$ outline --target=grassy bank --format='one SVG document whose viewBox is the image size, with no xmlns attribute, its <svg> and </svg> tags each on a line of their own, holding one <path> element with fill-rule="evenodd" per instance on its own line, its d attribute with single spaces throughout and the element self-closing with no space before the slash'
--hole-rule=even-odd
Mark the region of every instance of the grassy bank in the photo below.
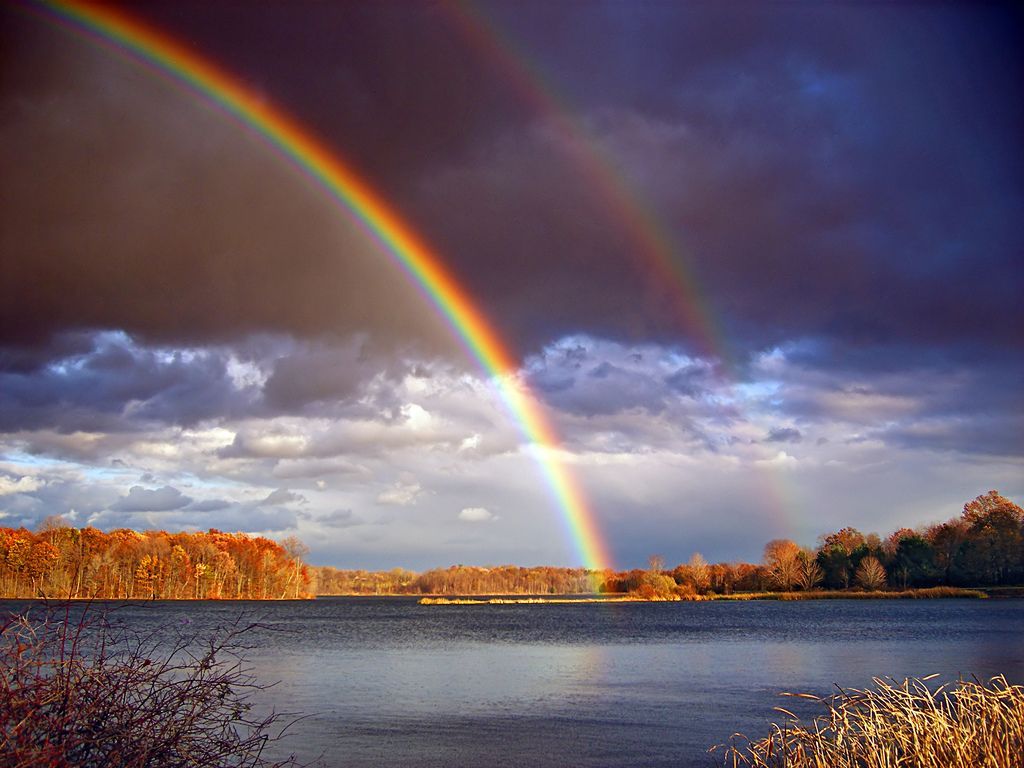
<svg viewBox="0 0 1024 768">
<path fill-rule="evenodd" d="M 988 597 L 985 591 L 952 587 L 933 587 L 928 588 L 893 591 L 846 591 L 818 590 L 794 592 L 772 592 L 738 593 L 726 595 L 716 595 L 711 599 L 722 600 L 781 600 L 785 601 L 804 600 L 849 599 L 915 599 L 962 598 L 983 599 Z"/>
<path fill-rule="evenodd" d="M 783 694 L 820 702 L 827 711 L 807 724 L 782 707 L 775 708 L 788 718 L 782 725 L 774 724 L 770 735 L 753 742 L 737 734 L 728 745 L 718 745 L 710 751 L 721 757 L 721 766 L 763 768 L 897 768 L 904 765 L 919 768 L 947 768 L 951 766 L 984 766 L 988 768 L 1019 768 L 1024 750 L 1024 687 L 1009 684 L 1001 675 L 986 683 L 962 680 L 952 685 L 929 686 L 930 677 L 899 682 L 874 679 L 875 687 L 867 690 L 840 689 L 838 695 L 826 699 L 806 694 Z"/>
</svg>

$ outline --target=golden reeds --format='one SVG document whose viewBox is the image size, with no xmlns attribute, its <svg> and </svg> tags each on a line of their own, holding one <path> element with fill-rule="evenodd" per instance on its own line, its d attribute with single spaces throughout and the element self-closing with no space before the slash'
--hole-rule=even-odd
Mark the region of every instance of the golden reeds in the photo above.
<svg viewBox="0 0 1024 768">
<path fill-rule="evenodd" d="M 778 592 L 741 592 L 724 595 L 714 595 L 715 600 L 776 600 L 785 601 L 837 599 L 841 600 L 858 599 L 919 599 L 952 598 L 984 599 L 989 596 L 983 590 L 940 586 L 938 587 L 886 591 L 840 590 L 821 590 Z"/>
<path fill-rule="evenodd" d="M 987 684 L 976 680 L 961 680 L 951 685 L 928 686 L 935 676 L 899 681 L 874 678 L 875 687 L 863 690 L 839 688 L 837 695 L 824 698 L 806 694 L 782 694 L 821 702 L 827 712 L 805 725 L 788 709 L 775 708 L 787 717 L 783 724 L 773 724 L 771 735 L 754 742 L 736 733 L 728 744 L 711 748 L 713 753 L 722 751 L 722 766 L 757 768 L 946 768 L 959 765 L 974 768 L 1020 768 L 1024 763 L 1024 686 L 1009 684 L 1003 675 L 992 678 Z"/>
</svg>

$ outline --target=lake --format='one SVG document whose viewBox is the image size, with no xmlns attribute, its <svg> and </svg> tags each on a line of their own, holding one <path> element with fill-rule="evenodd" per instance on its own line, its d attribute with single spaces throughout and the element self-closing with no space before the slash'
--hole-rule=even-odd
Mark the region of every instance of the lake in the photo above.
<svg viewBox="0 0 1024 768">
<path fill-rule="evenodd" d="M 281 681 L 265 695 L 265 703 L 279 709 L 313 714 L 293 727 L 284 746 L 304 760 L 320 759 L 325 766 L 434 768 L 522 766 L 704 766 L 714 764 L 705 751 L 737 731 L 756 737 L 766 734 L 775 706 L 794 707 L 794 700 L 777 696 L 782 691 L 828 694 L 834 685 L 866 687 L 873 676 L 974 675 L 983 679 L 1002 672 L 1013 682 L 1024 683 L 1024 600 L 948 600 L 654 603 L 422 606 L 413 598 L 321 598 L 315 601 L 276 603 L 139 603 L 118 609 L 118 617 L 142 628 L 175 621 L 204 631 L 246 612 L 285 631 L 259 631 L 248 658 L 262 682 Z M 797 700 L 801 713 L 818 713 L 814 704 Z"/>
</svg>

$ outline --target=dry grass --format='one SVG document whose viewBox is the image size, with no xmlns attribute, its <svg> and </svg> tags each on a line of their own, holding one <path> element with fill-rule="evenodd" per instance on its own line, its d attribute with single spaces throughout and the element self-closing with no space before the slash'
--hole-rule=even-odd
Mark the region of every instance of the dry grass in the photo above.
<svg viewBox="0 0 1024 768">
<path fill-rule="evenodd" d="M 964 598 L 983 599 L 989 596 L 982 590 L 940 586 L 936 587 L 895 591 L 829 590 L 818 590 L 794 592 L 749 592 L 715 596 L 715 600 L 779 600 L 788 601 L 834 599 L 923 599 L 946 598 Z"/>
<path fill-rule="evenodd" d="M 755 742 L 735 734 L 730 743 L 712 748 L 711 753 L 722 751 L 722 766 L 762 768 L 949 768 L 956 765 L 977 768 L 1020 768 L 1024 760 L 1024 686 L 1011 685 L 1000 675 L 986 683 L 962 680 L 952 685 L 928 686 L 933 676 L 899 682 L 875 678 L 875 688 L 863 690 L 840 689 L 837 696 L 822 698 L 806 694 L 783 694 L 821 702 L 827 712 L 806 725 L 785 708 L 775 708 L 789 719 L 782 725 L 774 724 L 770 735 Z"/>
</svg>

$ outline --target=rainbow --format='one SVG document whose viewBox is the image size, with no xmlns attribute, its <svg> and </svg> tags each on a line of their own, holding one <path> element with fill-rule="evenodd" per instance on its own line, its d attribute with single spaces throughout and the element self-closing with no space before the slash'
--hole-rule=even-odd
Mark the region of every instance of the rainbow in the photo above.
<svg viewBox="0 0 1024 768">
<path fill-rule="evenodd" d="M 550 79 L 532 59 L 479 10 L 475 10 L 469 2 L 452 0 L 440 4 L 451 24 L 467 43 L 514 88 L 519 97 L 535 112 L 548 120 L 552 129 L 561 137 L 574 162 L 635 245 L 642 269 L 661 284 L 674 285 L 678 289 L 671 311 L 684 328 L 692 334 L 702 353 L 717 359 L 727 367 L 731 365 L 727 344 L 695 279 L 685 254 L 639 193 L 627 180 L 610 155 L 602 149 L 601 142 L 577 115 Z"/>
<path fill-rule="evenodd" d="M 40 1 L 38 5 L 47 11 L 45 15 L 149 67 L 207 99 L 268 142 L 272 148 L 307 175 L 330 198 L 358 221 L 410 278 L 449 325 L 465 349 L 495 381 L 505 407 L 525 437 L 535 446 L 535 456 L 561 513 L 569 535 L 585 568 L 593 570 L 607 569 L 612 563 L 594 516 L 579 486 L 561 461 L 560 440 L 535 398 L 516 376 L 517 364 L 504 343 L 440 258 L 354 170 L 306 128 L 262 97 L 255 96 L 243 83 L 206 58 L 184 47 L 166 34 L 120 10 L 77 2 Z"/>
<path fill-rule="evenodd" d="M 633 243 L 641 269 L 655 277 L 661 284 L 674 287 L 673 315 L 682 326 L 692 334 L 700 352 L 719 362 L 719 376 L 735 398 L 736 366 L 734 356 L 694 276 L 687 252 L 660 221 L 651 206 L 627 179 L 602 144 L 539 65 L 471 0 L 442 0 L 440 5 L 455 30 L 472 49 L 510 84 L 522 101 L 544 118 L 561 139 L 576 166 Z M 794 510 L 798 507 L 793 493 L 779 476 L 767 474 L 764 478 L 763 502 L 768 512 L 788 530 L 795 529 Z"/>
</svg>

